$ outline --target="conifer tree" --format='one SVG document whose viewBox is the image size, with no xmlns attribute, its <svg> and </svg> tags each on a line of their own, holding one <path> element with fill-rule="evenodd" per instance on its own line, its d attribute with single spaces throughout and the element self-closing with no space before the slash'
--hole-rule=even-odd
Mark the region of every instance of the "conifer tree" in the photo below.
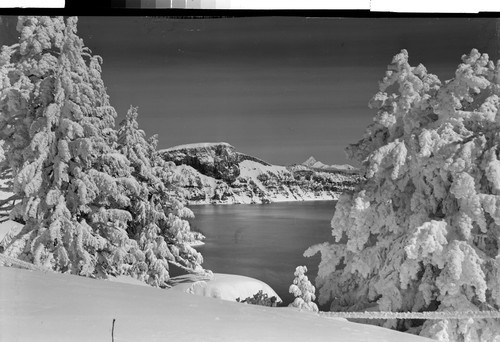
<svg viewBox="0 0 500 342">
<path fill-rule="evenodd" d="M 453 79 L 442 83 L 435 75 L 428 74 L 424 66 L 410 67 L 406 50 L 402 50 L 393 60 L 380 84 L 380 90 L 370 102 L 370 107 L 377 110 L 377 114 L 361 140 L 347 149 L 348 155 L 361 164 L 365 179 L 354 192 L 345 194 L 339 200 L 331 223 L 335 243 L 326 243 L 309 248 L 305 255 L 322 254 L 317 281 L 320 303 L 331 301 L 332 311 L 352 311 L 363 310 L 376 303 L 381 311 L 472 311 L 500 309 L 500 145 L 500 64 L 491 62 L 488 56 L 475 50 L 463 57 Z M 419 328 L 421 334 L 443 341 L 491 341 L 500 335 L 500 324 L 495 320 L 470 320 L 427 321 Z M 411 322 L 404 322 L 398 329 L 410 328 Z M 385 325 L 394 326 L 395 321 L 388 321 Z"/>
<path fill-rule="evenodd" d="M 315 287 L 311 283 L 308 278 L 305 274 L 307 271 L 307 266 L 298 266 L 294 272 L 295 278 L 289 288 L 289 292 L 293 294 L 296 298 L 289 306 L 295 307 L 301 309 L 309 311 L 318 312 L 319 310 L 314 300 L 316 299 L 315 292 Z"/>
<path fill-rule="evenodd" d="M 169 263 L 190 271 L 201 270 L 200 264 L 203 260 L 200 253 L 190 246 L 190 243 L 201 240 L 203 236 L 190 230 L 189 222 L 183 219 L 193 217 L 192 211 L 185 207 L 176 197 L 177 196 L 172 163 L 167 163 L 156 154 L 156 136 L 146 140 L 144 131 L 140 129 L 137 121 L 138 113 L 136 108 L 130 107 L 125 119 L 121 123 L 118 132 L 118 149 L 131 161 L 132 174 L 139 183 L 139 192 L 131 197 L 130 211 L 133 218 L 128 227 L 129 236 L 137 241 L 138 245 L 145 255 L 144 274 L 137 273 L 149 283 L 158 286 L 164 284 L 169 278 Z"/>
<path fill-rule="evenodd" d="M 16 28 L 20 33 L 20 43 L 9 47 L 4 46 L 0 54 L 0 137 L 4 142 L 5 155 L 14 174 L 14 192 L 22 199 L 10 215 L 22 217 L 24 228 L 4 249 L 9 255 L 59 271 L 95 277 L 105 276 L 110 273 L 123 273 L 123 266 L 141 261 L 141 253 L 135 241 L 128 238 L 126 227 L 132 216 L 125 208 L 130 205 L 130 200 L 125 194 L 136 193 L 140 186 L 130 174 L 131 170 L 128 159 L 111 148 L 117 136 L 114 128 L 115 110 L 110 104 L 100 74 L 100 58 L 91 54 L 76 33 L 77 18 L 20 17 Z"/>
</svg>

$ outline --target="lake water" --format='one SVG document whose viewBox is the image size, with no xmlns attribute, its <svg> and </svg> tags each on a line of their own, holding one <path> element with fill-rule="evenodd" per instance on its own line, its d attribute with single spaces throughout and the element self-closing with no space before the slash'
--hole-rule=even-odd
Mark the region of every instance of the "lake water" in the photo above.
<svg viewBox="0 0 500 342">
<path fill-rule="evenodd" d="M 336 201 L 312 201 L 310 202 L 295 202 L 247 205 L 203 205 L 190 207 L 197 216 L 191 222 L 192 229 L 202 232 L 206 236 L 205 245 L 196 248 L 204 255 L 204 267 L 218 273 L 226 273 L 243 275 L 259 279 L 270 285 L 287 304 L 293 301 L 294 297 L 288 293 L 288 289 L 294 278 L 293 272 L 298 265 L 306 265 L 308 269 L 307 275 L 313 284 L 317 274 L 320 257 L 317 255 L 311 258 L 303 258 L 303 253 L 309 246 L 327 241 L 332 241 L 330 224 Z"/>
</svg>

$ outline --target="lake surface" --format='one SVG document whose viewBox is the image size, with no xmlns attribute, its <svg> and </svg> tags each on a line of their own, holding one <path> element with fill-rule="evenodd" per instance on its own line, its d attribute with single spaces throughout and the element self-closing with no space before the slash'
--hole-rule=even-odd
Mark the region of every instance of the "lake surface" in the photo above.
<svg viewBox="0 0 500 342">
<path fill-rule="evenodd" d="M 317 275 L 319 260 L 319 254 L 311 258 L 303 258 L 303 253 L 309 246 L 327 241 L 332 241 L 330 223 L 333 214 L 336 201 L 311 201 L 245 205 L 202 205 L 190 207 L 196 216 L 191 222 L 192 229 L 202 232 L 206 237 L 205 245 L 197 247 L 204 257 L 203 267 L 218 273 L 226 273 L 243 275 L 259 279 L 270 285 L 283 300 L 285 304 L 289 304 L 295 298 L 288 293 L 288 289 L 294 278 L 293 274 L 296 266 L 306 265 L 308 269 L 307 275 L 313 284 Z"/>
</svg>

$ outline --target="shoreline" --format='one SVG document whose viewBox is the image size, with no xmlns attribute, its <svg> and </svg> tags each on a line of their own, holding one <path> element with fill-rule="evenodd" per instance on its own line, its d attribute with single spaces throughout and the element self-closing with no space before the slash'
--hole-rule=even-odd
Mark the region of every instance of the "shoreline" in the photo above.
<svg viewBox="0 0 500 342">
<path fill-rule="evenodd" d="M 339 197 L 335 198 L 314 198 L 292 199 L 287 199 L 283 200 L 279 199 L 268 202 L 236 202 L 238 201 L 232 202 L 222 202 L 200 201 L 188 201 L 186 205 L 189 206 L 213 205 L 242 205 L 240 204 L 247 205 L 262 205 L 278 203 L 285 203 L 304 202 L 327 201 L 338 201 Z"/>
</svg>

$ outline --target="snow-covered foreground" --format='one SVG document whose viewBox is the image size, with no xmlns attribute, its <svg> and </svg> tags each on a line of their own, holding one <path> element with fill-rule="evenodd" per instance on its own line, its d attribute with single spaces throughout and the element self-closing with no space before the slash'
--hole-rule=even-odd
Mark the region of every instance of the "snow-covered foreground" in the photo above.
<svg viewBox="0 0 500 342">
<path fill-rule="evenodd" d="M 112 320 L 116 319 L 114 333 L 115 341 L 304 341 L 363 341 L 412 342 L 430 340 L 373 326 L 353 323 L 340 319 L 323 318 L 311 313 L 297 311 L 290 308 L 272 308 L 226 301 L 187 294 L 180 292 L 106 281 L 101 281 L 68 275 L 38 272 L 12 268 L 0 267 L 0 341 L 111 341 Z"/>
</svg>

